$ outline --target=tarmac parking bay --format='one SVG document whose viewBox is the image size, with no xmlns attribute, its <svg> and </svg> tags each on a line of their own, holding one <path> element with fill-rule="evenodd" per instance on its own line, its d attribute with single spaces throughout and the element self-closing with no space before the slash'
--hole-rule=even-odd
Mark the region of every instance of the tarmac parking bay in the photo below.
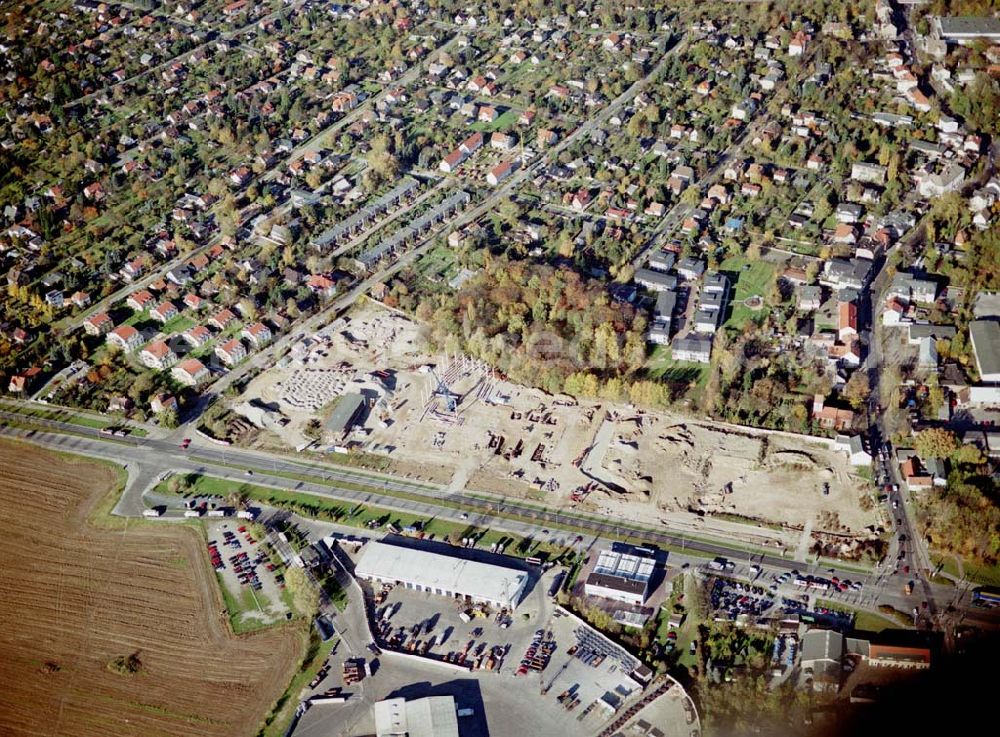
<svg viewBox="0 0 1000 737">
<path fill-rule="evenodd" d="M 387 618 L 390 633 L 406 632 L 405 642 L 434 640 L 427 654 L 437 658 L 466 648 L 487 653 L 498 647 L 505 654 L 493 670 L 475 669 L 395 653 L 387 648 L 374 658 L 379 664 L 361 684 L 347 689 L 353 694 L 345 704 L 316 707 L 305 713 L 294 735 L 363 735 L 370 721 L 373 702 L 400 694 L 412 699 L 430 695 L 454 694 L 458 708 L 472 708 L 476 715 L 460 720 L 461 737 L 521 737 L 526 734 L 567 735 L 597 734 L 613 717 L 612 707 L 598 703 L 605 699 L 620 706 L 639 693 L 639 685 L 628 675 L 629 656 L 622 650 L 619 658 L 613 645 L 555 606 L 545 594 L 556 571 L 552 570 L 538 581 L 510 617 L 506 628 L 497 621 L 497 610 L 491 610 L 488 616 L 472 616 L 468 622 L 458 616 L 472 607 L 455 599 L 396 586 L 390 588 L 373 610 Z M 544 669 L 517 674 L 528 651 L 540 654 L 539 642 L 555 643 Z M 592 650 L 606 646 L 610 649 L 599 659 Z M 371 595 L 382 590 L 381 585 L 365 586 Z M 334 655 L 333 669 L 336 673 L 342 663 Z M 581 647 L 581 626 L 589 634 Z"/>
</svg>

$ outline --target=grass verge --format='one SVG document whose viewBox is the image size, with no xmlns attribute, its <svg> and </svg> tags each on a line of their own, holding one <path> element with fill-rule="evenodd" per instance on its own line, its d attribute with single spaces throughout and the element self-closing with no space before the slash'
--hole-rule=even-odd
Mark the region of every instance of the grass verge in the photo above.
<svg viewBox="0 0 1000 737">
<path fill-rule="evenodd" d="M 310 627 L 307 634 L 302 635 L 307 638 L 305 652 L 298 673 L 294 676 L 285 691 L 277 700 L 257 733 L 258 737 L 284 737 L 293 718 L 299 702 L 299 695 L 316 674 L 330 655 L 339 640 L 334 638 L 324 643 L 319 638 L 314 628 Z"/>
</svg>

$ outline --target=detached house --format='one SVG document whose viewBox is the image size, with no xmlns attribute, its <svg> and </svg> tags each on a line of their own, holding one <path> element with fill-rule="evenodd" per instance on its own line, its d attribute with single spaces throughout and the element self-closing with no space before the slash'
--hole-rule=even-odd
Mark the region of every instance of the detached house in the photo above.
<svg viewBox="0 0 1000 737">
<path fill-rule="evenodd" d="M 194 348 L 201 347 L 210 341 L 212 336 L 210 331 L 204 325 L 199 325 L 191 328 L 181 334 L 181 338 Z"/>
<path fill-rule="evenodd" d="M 89 293 L 78 291 L 71 296 L 70 300 L 76 308 L 82 309 L 91 303 L 91 299 Z"/>
<path fill-rule="evenodd" d="M 209 377 L 209 371 L 199 359 L 186 359 L 172 369 L 171 376 L 180 383 L 187 386 L 195 386 Z"/>
<path fill-rule="evenodd" d="M 173 302 L 167 301 L 160 304 L 150 311 L 150 316 L 159 323 L 164 324 L 179 314 L 177 309 Z"/>
<path fill-rule="evenodd" d="M 144 268 L 144 261 L 141 257 L 135 259 L 124 266 L 120 271 L 123 278 L 127 281 L 132 281 L 142 275 Z"/>
<path fill-rule="evenodd" d="M 165 341 L 157 340 L 146 345 L 140 352 L 139 357 L 141 362 L 148 368 L 159 370 L 163 370 L 171 366 L 176 363 L 177 357 Z"/>
<path fill-rule="evenodd" d="M 107 313 L 102 312 L 94 315 L 84 321 L 83 326 L 84 330 L 88 335 L 95 336 L 105 335 L 114 328 L 114 322 Z"/>
<path fill-rule="evenodd" d="M 26 371 L 12 376 L 8 385 L 8 391 L 12 393 L 24 393 L 32 382 L 41 372 L 40 367 L 32 367 Z"/>
<path fill-rule="evenodd" d="M 832 235 L 832 242 L 837 244 L 850 245 L 856 243 L 857 239 L 856 231 L 853 225 L 842 223 L 838 223 Z"/>
<path fill-rule="evenodd" d="M 310 275 L 306 280 L 306 285 L 312 293 L 317 295 L 322 299 L 328 299 L 336 294 L 336 283 L 327 276 L 320 274 L 315 275 Z"/>
<path fill-rule="evenodd" d="M 139 348 L 143 342 L 143 338 L 140 332 L 131 326 L 124 325 L 113 329 L 107 335 L 106 341 L 110 344 L 115 345 L 127 352 L 131 352 Z"/>
<path fill-rule="evenodd" d="M 514 161 L 502 161 L 493 168 L 487 175 L 487 182 L 492 186 L 496 186 L 508 178 L 514 171 L 516 164 Z"/>
<path fill-rule="evenodd" d="M 808 37 L 803 31 L 798 31 L 792 38 L 788 46 L 788 55 L 793 57 L 800 56 L 803 54 L 806 48 Z"/>
<path fill-rule="evenodd" d="M 540 129 L 537 134 L 536 140 L 538 147 L 546 147 L 555 144 L 558 139 L 558 134 L 554 131 L 550 129 Z"/>
<path fill-rule="evenodd" d="M 223 309 L 217 313 L 207 321 L 209 325 L 217 328 L 218 330 L 223 331 L 236 322 L 238 317 L 229 309 Z"/>
<path fill-rule="evenodd" d="M 245 347 L 239 339 L 233 339 L 215 348 L 215 355 L 227 366 L 233 366 L 246 358 L 247 352 Z"/>
<path fill-rule="evenodd" d="M 504 151 L 512 149 L 514 147 L 515 143 L 513 136 L 499 132 L 494 132 L 491 137 L 490 142 L 491 149 L 492 148 Z"/>
<path fill-rule="evenodd" d="M 252 171 L 245 165 L 237 168 L 229 175 L 230 183 L 234 186 L 241 187 L 247 184 L 252 177 Z"/>
<path fill-rule="evenodd" d="M 141 290 L 130 295 L 126 301 L 126 305 L 136 312 L 141 312 L 147 310 L 152 305 L 154 298 L 152 294 L 146 290 Z"/>
<path fill-rule="evenodd" d="M 844 431 L 852 426 L 855 418 L 853 410 L 841 409 L 825 405 L 825 396 L 818 394 L 814 396 L 812 416 L 814 421 L 822 428 L 840 431 Z"/>
<path fill-rule="evenodd" d="M 260 321 L 244 328 L 241 333 L 242 337 L 249 341 L 254 348 L 258 350 L 270 343 L 272 338 L 272 334 L 269 328 Z"/>
</svg>

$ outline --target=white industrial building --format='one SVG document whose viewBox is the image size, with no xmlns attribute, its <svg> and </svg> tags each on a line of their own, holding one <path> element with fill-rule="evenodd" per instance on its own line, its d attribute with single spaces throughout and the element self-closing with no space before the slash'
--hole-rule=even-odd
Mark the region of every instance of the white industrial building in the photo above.
<svg viewBox="0 0 1000 737">
<path fill-rule="evenodd" d="M 585 594 L 641 606 L 647 598 L 649 583 L 655 568 L 655 558 L 645 549 L 617 544 L 610 549 L 601 552 L 594 570 L 587 578 L 585 584 Z"/>
<path fill-rule="evenodd" d="M 515 608 L 525 590 L 529 578 L 527 572 L 499 565 L 474 561 L 414 548 L 372 541 L 366 545 L 354 572 L 358 578 L 401 585 L 411 589 L 452 597 L 463 598 L 474 603 L 484 603 L 499 607 Z"/>
<path fill-rule="evenodd" d="M 375 733 L 377 737 L 458 737 L 459 733 L 455 702 L 453 696 L 434 696 L 409 701 L 404 698 L 395 698 L 376 702 L 374 706 Z"/>
</svg>

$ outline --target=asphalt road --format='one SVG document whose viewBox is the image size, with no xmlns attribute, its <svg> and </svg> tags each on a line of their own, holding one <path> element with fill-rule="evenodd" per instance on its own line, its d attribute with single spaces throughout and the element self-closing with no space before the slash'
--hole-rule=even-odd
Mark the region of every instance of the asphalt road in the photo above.
<svg viewBox="0 0 1000 737">
<path fill-rule="evenodd" d="M 314 462 L 301 462 L 263 452 L 217 446 L 196 437 L 186 452 L 172 439 L 107 437 L 94 430 L 52 421 L 33 420 L 32 424 L 50 427 L 51 431 L 27 430 L 3 425 L 4 421 L 18 416 L 0 411 L 0 435 L 28 439 L 43 446 L 125 464 L 131 478 L 114 512 L 123 516 L 140 516 L 146 507 L 142 494 L 166 473 L 203 473 L 240 483 L 247 482 L 357 504 L 369 504 L 420 516 L 462 521 L 537 539 L 554 539 L 566 545 L 585 545 L 590 537 L 595 541 L 622 539 L 628 531 L 613 520 L 583 517 L 566 512 L 542 509 L 498 497 L 491 499 L 400 478 Z M 666 529 L 644 529 L 634 537 L 676 550 L 670 556 L 675 565 L 702 565 L 707 557 L 723 556 L 748 568 L 751 563 L 762 566 L 765 574 L 794 571 L 866 582 L 864 596 L 844 596 L 844 604 L 869 609 L 884 603 L 906 612 L 921 603 L 920 595 L 905 596 L 898 578 L 879 571 L 862 571 L 847 567 L 836 567 L 740 549 L 727 541 L 688 537 Z M 956 588 L 926 582 L 926 591 L 939 600 L 957 599 L 953 604 L 963 611 L 967 622 L 994 622 L 984 611 L 968 609 L 969 591 L 956 593 Z M 302 480 L 275 475 L 296 473 Z M 839 599 L 837 595 L 821 594 L 825 598 Z"/>
</svg>

